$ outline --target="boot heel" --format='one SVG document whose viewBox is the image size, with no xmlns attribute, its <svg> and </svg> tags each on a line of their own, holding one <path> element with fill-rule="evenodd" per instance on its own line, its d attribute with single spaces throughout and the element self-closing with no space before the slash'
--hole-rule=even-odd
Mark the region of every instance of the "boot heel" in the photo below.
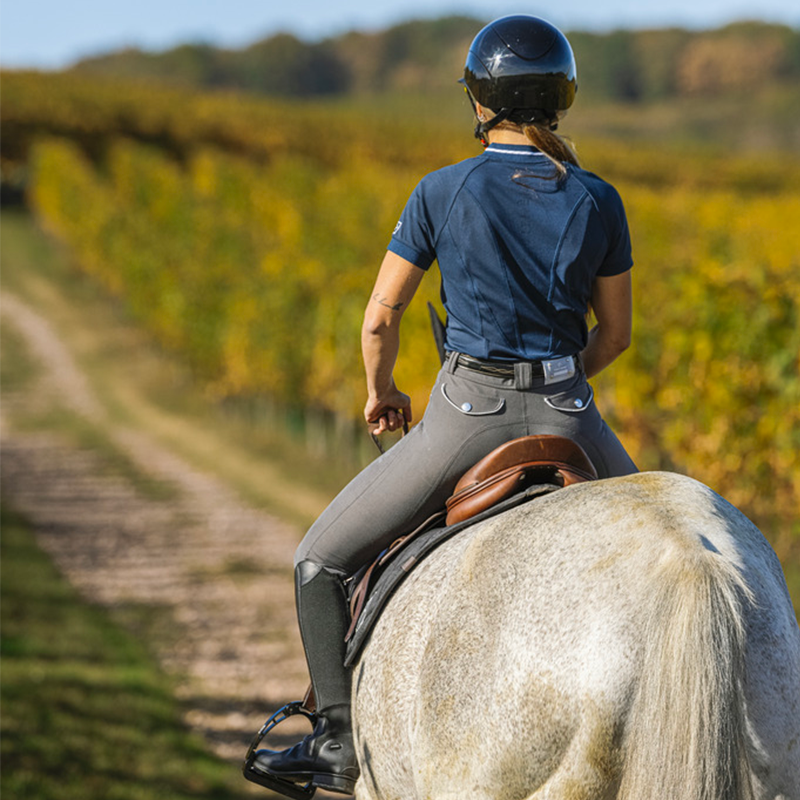
<svg viewBox="0 0 800 800">
<path fill-rule="evenodd" d="M 346 794 L 353 794 L 357 780 L 342 775 L 320 774 L 314 774 L 311 786 L 315 788 Z"/>
</svg>

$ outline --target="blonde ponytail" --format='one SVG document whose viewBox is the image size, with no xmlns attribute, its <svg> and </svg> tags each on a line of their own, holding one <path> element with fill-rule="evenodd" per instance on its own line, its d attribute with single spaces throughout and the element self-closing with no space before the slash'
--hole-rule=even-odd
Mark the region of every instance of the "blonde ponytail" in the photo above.
<svg viewBox="0 0 800 800">
<path fill-rule="evenodd" d="M 535 123 L 522 125 L 522 129 L 531 144 L 540 150 L 553 164 L 557 172 L 557 177 L 561 179 L 566 173 L 565 162 L 580 167 L 577 155 L 571 144 L 563 137 L 546 127 Z"/>
</svg>

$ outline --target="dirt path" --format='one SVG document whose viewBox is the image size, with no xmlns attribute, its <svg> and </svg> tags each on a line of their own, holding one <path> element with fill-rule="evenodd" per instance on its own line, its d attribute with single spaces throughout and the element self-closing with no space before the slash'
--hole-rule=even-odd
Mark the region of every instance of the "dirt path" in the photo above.
<svg viewBox="0 0 800 800">
<path fill-rule="evenodd" d="M 42 369 L 35 387 L 17 395 L 4 390 L 0 434 L 3 495 L 34 525 L 40 543 L 74 585 L 90 600 L 111 608 L 148 642 L 165 670 L 178 677 L 178 692 L 186 704 L 186 718 L 220 756 L 237 760 L 269 711 L 302 694 L 308 680 L 295 622 L 291 573 L 292 555 L 301 532 L 273 516 L 248 507 L 215 477 L 200 473 L 144 432 L 114 425 L 70 353 L 46 319 L 15 296 L 3 292 L 3 319 L 21 335 L 30 353 Z M 146 497 L 131 481 L 106 470 L 101 454 L 79 448 L 55 434 L 33 431 L 14 423 L 20 409 L 30 412 L 32 406 L 68 408 L 94 425 L 142 471 L 174 488 L 167 500 Z"/>
</svg>

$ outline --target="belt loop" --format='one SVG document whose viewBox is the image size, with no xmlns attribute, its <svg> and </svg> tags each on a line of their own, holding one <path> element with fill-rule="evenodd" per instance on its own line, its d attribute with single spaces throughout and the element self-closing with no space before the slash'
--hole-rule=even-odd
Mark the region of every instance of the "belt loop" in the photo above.
<svg viewBox="0 0 800 800">
<path fill-rule="evenodd" d="M 450 374 L 454 374 L 457 364 L 459 353 L 454 351 L 450 351 L 446 356 L 444 365 L 446 372 Z"/>
<path fill-rule="evenodd" d="M 532 388 L 533 384 L 533 370 L 531 362 L 518 362 L 514 364 L 515 389 L 519 391 L 526 391 Z"/>
</svg>

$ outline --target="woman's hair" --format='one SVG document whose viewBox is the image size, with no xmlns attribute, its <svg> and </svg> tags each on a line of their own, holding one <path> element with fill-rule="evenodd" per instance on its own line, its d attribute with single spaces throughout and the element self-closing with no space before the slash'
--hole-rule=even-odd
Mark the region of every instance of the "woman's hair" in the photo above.
<svg viewBox="0 0 800 800">
<path fill-rule="evenodd" d="M 546 126 L 538 123 L 528 123 L 521 126 L 523 131 L 531 144 L 540 150 L 553 164 L 557 173 L 557 178 L 563 177 L 566 173 L 565 162 L 580 167 L 577 155 L 570 142 Z"/>
<path fill-rule="evenodd" d="M 550 161 L 556 170 L 555 179 L 561 179 L 566 173 L 565 162 L 580 167 L 578 157 L 571 143 L 565 138 L 556 133 L 554 129 L 558 123 L 558 115 L 548 121 L 519 121 L 505 120 L 496 126 L 497 130 L 507 129 L 521 131 L 525 134 L 531 144 L 541 151 Z"/>
</svg>

